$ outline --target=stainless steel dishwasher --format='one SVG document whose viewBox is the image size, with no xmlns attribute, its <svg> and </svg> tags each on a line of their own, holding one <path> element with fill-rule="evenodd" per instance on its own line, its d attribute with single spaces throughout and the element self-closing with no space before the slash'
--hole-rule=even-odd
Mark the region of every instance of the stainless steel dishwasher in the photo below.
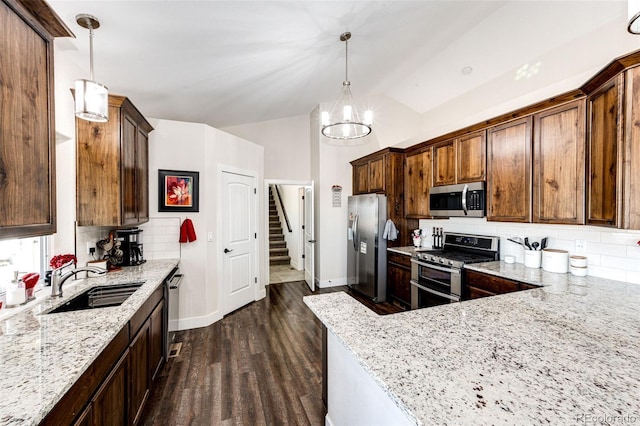
<svg viewBox="0 0 640 426">
<path fill-rule="evenodd" d="M 170 346 L 173 342 L 175 338 L 175 332 L 169 330 L 169 314 L 174 311 L 179 313 L 179 288 L 184 275 L 180 273 L 179 267 L 177 265 L 165 279 L 163 284 L 164 288 L 165 305 L 163 323 L 165 332 L 164 345 L 164 354 L 165 360 L 169 360 L 170 350 Z M 177 317 L 175 321 L 179 321 Z"/>
</svg>

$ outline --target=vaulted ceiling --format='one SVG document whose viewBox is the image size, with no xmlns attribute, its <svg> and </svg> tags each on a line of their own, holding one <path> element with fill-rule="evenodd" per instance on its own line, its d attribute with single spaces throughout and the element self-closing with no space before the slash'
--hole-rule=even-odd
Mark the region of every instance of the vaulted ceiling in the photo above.
<svg viewBox="0 0 640 426">
<path fill-rule="evenodd" d="M 349 76 L 356 99 L 382 94 L 421 114 L 476 93 L 491 92 L 499 103 L 501 98 L 551 85 L 587 69 L 597 70 L 616 56 L 640 47 L 640 39 L 626 33 L 626 0 L 594 1 L 269 1 L 186 1 L 182 0 L 142 1 L 87 0 L 83 1 L 51 0 L 51 5 L 76 35 L 76 39 L 57 39 L 56 52 L 85 70 L 88 78 L 88 31 L 75 24 L 76 13 L 94 14 L 102 22 L 94 38 L 95 79 L 108 86 L 112 93 L 128 95 L 146 116 L 211 124 L 218 128 L 310 113 L 321 102 L 333 102 L 344 78 L 344 44 L 338 40 L 341 33 L 349 30 L 354 35 L 349 43 Z"/>
</svg>

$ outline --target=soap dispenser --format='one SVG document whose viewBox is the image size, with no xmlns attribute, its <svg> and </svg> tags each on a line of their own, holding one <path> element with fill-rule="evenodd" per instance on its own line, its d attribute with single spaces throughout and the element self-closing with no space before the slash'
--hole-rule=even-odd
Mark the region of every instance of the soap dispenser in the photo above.
<svg viewBox="0 0 640 426">
<path fill-rule="evenodd" d="M 14 278 L 11 282 L 6 288 L 6 297 L 7 307 L 17 306 L 26 303 L 26 291 L 24 282 L 18 279 L 19 272 L 14 270 Z"/>
</svg>

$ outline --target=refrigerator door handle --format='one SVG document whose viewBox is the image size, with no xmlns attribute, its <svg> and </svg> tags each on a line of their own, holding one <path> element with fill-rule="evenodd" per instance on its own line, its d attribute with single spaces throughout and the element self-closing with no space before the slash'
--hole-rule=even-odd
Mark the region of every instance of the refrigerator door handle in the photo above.
<svg viewBox="0 0 640 426">
<path fill-rule="evenodd" d="M 359 214 L 355 213 L 353 221 L 352 229 L 353 235 L 353 244 L 354 250 L 358 251 L 357 246 L 357 238 L 358 226 L 358 222 Z"/>
</svg>

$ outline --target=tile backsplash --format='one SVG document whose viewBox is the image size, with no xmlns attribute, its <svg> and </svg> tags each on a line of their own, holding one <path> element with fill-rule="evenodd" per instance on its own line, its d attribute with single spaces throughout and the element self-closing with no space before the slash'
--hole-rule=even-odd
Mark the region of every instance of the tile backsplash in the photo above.
<svg viewBox="0 0 640 426">
<path fill-rule="evenodd" d="M 535 224 L 528 224 L 489 222 L 485 219 L 465 218 L 451 218 L 443 220 L 434 220 L 422 219 L 419 223 L 424 235 L 428 236 L 429 246 L 433 227 L 443 227 L 445 232 L 460 232 L 484 235 L 494 235 L 500 237 L 500 255 L 502 260 L 506 254 L 516 257 L 516 262 L 523 263 L 524 249 L 520 246 L 507 240 L 507 238 L 517 236 L 533 238 L 539 241 L 543 236 L 548 238 L 547 247 L 566 250 L 572 255 L 577 254 L 588 257 L 588 275 L 612 279 L 640 284 L 640 231 L 630 231 L 590 226 Z M 584 249 L 577 247 L 577 243 L 584 242 Z"/>
<path fill-rule="evenodd" d="M 181 257 L 179 238 L 180 232 L 180 217 L 169 217 L 167 218 L 152 218 L 146 223 L 138 227 L 143 230 L 141 237 L 143 245 L 143 255 L 146 260 L 177 258 Z M 85 265 L 87 261 L 92 260 L 91 256 L 87 252 L 87 242 L 95 247 L 96 241 L 109 237 L 109 232 L 116 228 L 110 227 L 76 227 L 76 255 L 78 259 L 78 265 Z M 96 257 L 101 258 L 104 253 L 98 250 Z"/>
</svg>

